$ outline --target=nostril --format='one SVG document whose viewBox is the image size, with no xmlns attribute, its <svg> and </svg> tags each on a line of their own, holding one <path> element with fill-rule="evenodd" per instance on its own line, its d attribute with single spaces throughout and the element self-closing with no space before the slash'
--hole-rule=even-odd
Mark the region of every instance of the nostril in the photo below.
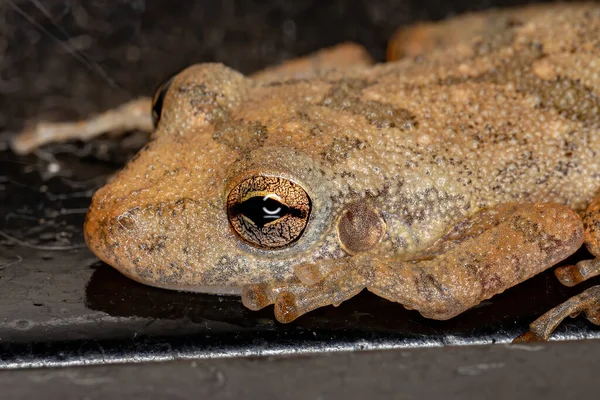
<svg viewBox="0 0 600 400">
<path fill-rule="evenodd" d="M 135 221 L 133 217 L 128 213 L 126 213 L 121 215 L 116 218 L 117 223 L 123 228 L 127 230 L 133 230 L 135 227 Z"/>
</svg>

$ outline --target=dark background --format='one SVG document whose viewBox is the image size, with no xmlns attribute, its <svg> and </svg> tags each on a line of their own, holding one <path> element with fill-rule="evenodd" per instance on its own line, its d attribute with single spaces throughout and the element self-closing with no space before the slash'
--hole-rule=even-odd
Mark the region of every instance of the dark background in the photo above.
<svg viewBox="0 0 600 400">
<path fill-rule="evenodd" d="M 336 308 L 327 306 L 284 326 L 274 321 L 271 308 L 258 312 L 247 311 L 237 298 L 172 292 L 143 286 L 126 279 L 95 258 L 85 247 L 81 230 L 85 212 L 94 191 L 131 156 L 141 142 L 135 133 L 122 140 L 104 137 L 89 143 L 72 143 L 47 146 L 30 156 L 18 157 L 9 150 L 7 141 L 11 134 L 38 120 L 68 120 L 90 115 L 140 95 L 150 95 L 164 78 L 192 63 L 219 60 L 245 73 L 349 39 L 366 45 L 378 61 L 383 59 L 387 39 L 396 27 L 418 20 L 439 19 L 467 10 L 481 9 L 502 4 L 523 4 L 518 1 L 402 1 L 380 0 L 348 1 L 245 1 L 5 0 L 0 3 L 0 236 L 0 368 L 237 355 L 285 354 L 303 352 L 505 342 L 524 332 L 530 321 L 592 283 L 571 289 L 560 286 L 550 271 L 487 301 L 451 321 L 429 321 L 397 304 L 364 293 Z M 600 338 L 600 329 L 581 318 L 566 321 L 558 330 L 554 339 Z"/>
<path fill-rule="evenodd" d="M 347 40 L 364 44 L 378 61 L 383 61 L 387 41 L 393 31 L 400 26 L 419 20 L 437 20 L 466 11 L 483 9 L 495 6 L 524 4 L 528 1 L 468 0 L 355 0 L 351 1 L 233 0 L 214 1 L 130 0 L 5 0 L 0 3 L 0 108 L 0 131 L 19 130 L 26 121 L 73 119 L 103 110 L 140 95 L 152 95 L 155 88 L 163 79 L 193 63 L 219 61 L 247 74 L 278 62 Z"/>
</svg>

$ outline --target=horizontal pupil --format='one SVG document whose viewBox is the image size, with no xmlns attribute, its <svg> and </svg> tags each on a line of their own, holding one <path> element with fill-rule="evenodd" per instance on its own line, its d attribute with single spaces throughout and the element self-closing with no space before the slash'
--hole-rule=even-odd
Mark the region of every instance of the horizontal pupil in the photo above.
<svg viewBox="0 0 600 400">
<path fill-rule="evenodd" d="M 262 227 L 268 223 L 276 220 L 284 216 L 290 212 L 289 207 L 272 198 L 267 198 L 260 196 L 255 196 L 238 205 L 237 210 L 238 213 L 242 214 L 254 222 L 258 227 Z"/>
</svg>

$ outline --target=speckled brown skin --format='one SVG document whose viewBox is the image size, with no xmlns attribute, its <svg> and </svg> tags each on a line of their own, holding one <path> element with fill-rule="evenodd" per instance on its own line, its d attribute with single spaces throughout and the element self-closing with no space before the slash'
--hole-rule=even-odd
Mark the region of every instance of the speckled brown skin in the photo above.
<svg viewBox="0 0 600 400">
<path fill-rule="evenodd" d="M 288 321 L 316 307 L 342 302 L 365 288 L 432 318 L 447 319 L 559 262 L 577 250 L 584 240 L 592 242 L 594 221 L 586 217 L 585 229 L 580 217 L 600 187 L 600 6 L 594 4 L 529 8 L 524 19 L 499 25 L 492 35 L 459 40 L 452 48 L 434 49 L 422 56 L 367 68 L 346 69 L 279 81 L 249 79 L 219 64 L 192 65 L 176 77 L 165 96 L 161 120 L 149 143 L 115 179 L 95 194 L 84 229 L 88 245 L 102 259 L 135 280 L 162 288 L 217 293 L 242 293 L 244 304 L 254 309 L 274 303 L 278 320 Z M 255 175 L 283 177 L 300 185 L 310 197 L 313 209 L 302 236 L 288 247 L 275 250 L 252 247 L 236 236 L 227 222 L 226 195 L 241 181 Z"/>
<path fill-rule="evenodd" d="M 509 28 L 521 25 L 540 16 L 540 7 L 544 8 L 553 7 L 552 12 L 559 12 L 573 7 L 570 5 L 555 4 L 548 6 L 536 5 L 493 9 L 482 12 L 476 12 L 466 13 L 447 20 L 442 23 L 436 22 L 421 22 L 399 28 L 392 36 L 389 42 L 387 53 L 388 62 L 405 57 L 415 57 L 425 55 L 441 49 L 455 48 L 459 46 L 468 51 L 470 46 L 476 48 L 493 45 L 510 40 L 514 32 Z"/>
</svg>

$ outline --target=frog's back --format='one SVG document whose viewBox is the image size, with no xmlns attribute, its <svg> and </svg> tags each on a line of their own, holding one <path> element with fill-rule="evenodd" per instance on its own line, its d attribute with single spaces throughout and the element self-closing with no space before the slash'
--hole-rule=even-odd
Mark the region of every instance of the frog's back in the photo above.
<svg viewBox="0 0 600 400">
<path fill-rule="evenodd" d="M 379 193 L 410 168 L 427 175 L 443 173 L 470 193 L 479 206 L 519 199 L 561 201 L 581 209 L 598 187 L 600 164 L 595 155 L 600 149 L 600 5 L 582 4 L 578 5 L 536 6 L 521 14 L 502 12 L 489 36 L 480 36 L 457 43 L 453 48 L 435 51 L 425 56 L 348 72 L 332 72 L 313 79 L 294 79 L 281 82 L 257 83 L 251 92 L 252 103 L 240 108 L 233 119 L 255 127 L 247 130 L 248 135 L 222 135 L 244 150 L 265 146 L 285 147 L 307 153 L 325 166 L 343 194 L 349 191 Z"/>
</svg>

